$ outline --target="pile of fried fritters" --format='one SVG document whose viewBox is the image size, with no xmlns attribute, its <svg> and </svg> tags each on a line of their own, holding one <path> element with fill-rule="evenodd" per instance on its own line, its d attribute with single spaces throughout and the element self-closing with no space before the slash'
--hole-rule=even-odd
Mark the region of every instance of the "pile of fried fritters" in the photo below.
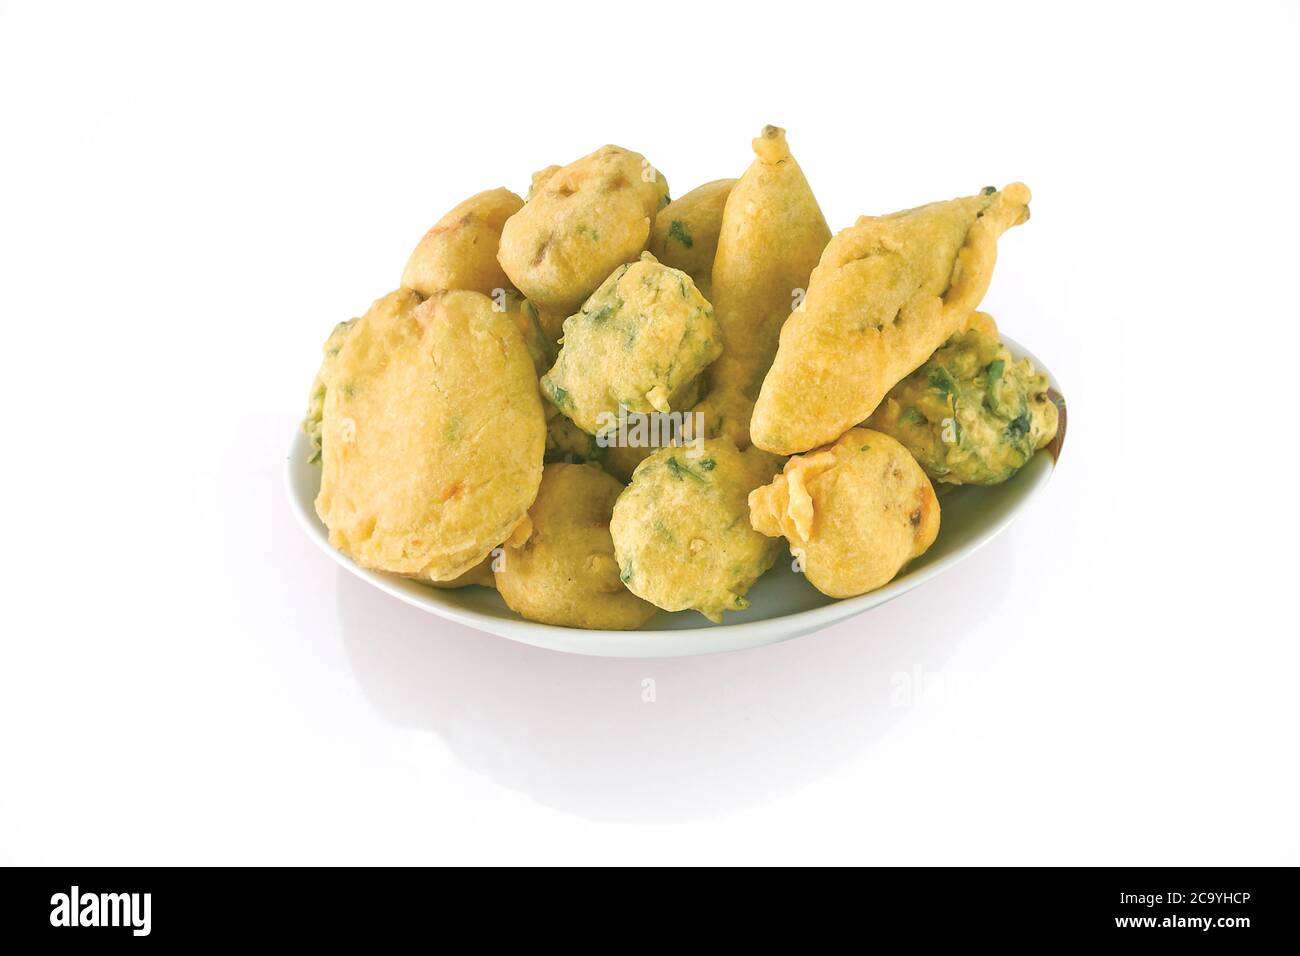
<svg viewBox="0 0 1300 956">
<path fill-rule="evenodd" d="M 1055 436 L 1059 418 L 1044 375 L 1009 354 L 989 316 L 976 310 L 990 282 L 999 235 L 1028 219 L 1029 191 L 1022 183 L 859 221 L 833 237 L 781 128 L 768 126 L 752 143 L 756 157 L 741 178 L 712 181 L 671 202 L 665 177 L 640 154 L 613 145 L 534 175 L 526 200 L 503 188 L 475 194 L 442 217 L 417 244 L 399 287 L 330 333 L 304 425 L 322 472 L 316 508 L 333 545 L 364 566 L 446 587 L 495 586 L 508 606 L 530 621 L 599 630 L 639 628 L 659 610 L 695 609 L 712 621 L 748 606 L 747 591 L 777 560 L 784 537 L 798 569 L 823 594 L 842 599 L 881 587 L 934 542 L 941 526 L 937 487 L 1004 482 Z"/>
</svg>

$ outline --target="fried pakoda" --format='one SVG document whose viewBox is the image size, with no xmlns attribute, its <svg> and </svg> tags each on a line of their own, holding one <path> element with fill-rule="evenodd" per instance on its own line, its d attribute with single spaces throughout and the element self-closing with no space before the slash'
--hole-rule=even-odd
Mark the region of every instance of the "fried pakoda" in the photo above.
<svg viewBox="0 0 1300 956">
<path fill-rule="evenodd" d="M 779 460 L 754 448 L 741 453 L 728 438 L 706 439 L 699 457 L 691 458 L 686 448 L 663 448 L 641 462 L 614 508 L 611 531 L 622 578 L 629 590 L 659 607 L 672 611 L 694 608 L 714 622 L 721 622 L 724 611 L 748 608 L 745 593 L 774 562 L 780 547 L 749 526 L 747 500 L 750 491 L 769 480 L 779 466 Z"/>
<path fill-rule="evenodd" d="M 351 330 L 334 360 L 325 370 L 326 394 L 322 419 L 323 469 L 316 510 L 329 530 L 329 542 L 364 567 L 432 580 L 450 580 L 473 568 L 518 527 L 534 498 L 541 478 L 546 425 L 535 370 L 517 326 L 483 294 L 466 291 L 441 292 L 422 303 L 417 293 L 403 289 L 378 300 Z"/>
<path fill-rule="evenodd" d="M 1059 411 L 1047 394 L 1048 380 L 1026 359 L 1016 362 L 1000 340 L 974 327 L 951 339 L 922 366 L 894 387 L 866 424 L 899 440 L 932 479 L 951 484 L 991 485 L 1007 480 L 1056 435 Z"/>
<path fill-rule="evenodd" d="M 614 445 L 605 450 L 605 454 L 601 461 L 602 467 L 621 481 L 625 483 L 629 483 L 637 467 L 650 455 L 656 452 L 659 448 L 651 446 Z"/>
<path fill-rule="evenodd" d="M 475 194 L 446 213 L 421 239 L 411 256 L 402 274 L 401 285 L 427 297 L 439 291 L 461 289 L 492 295 L 494 290 L 507 288 L 510 284 L 497 258 L 503 226 L 525 204 L 520 197 L 503 187 Z"/>
<path fill-rule="evenodd" d="M 617 266 L 633 260 L 645 247 L 656 212 L 669 201 L 667 181 L 642 155 L 614 146 L 606 146 L 592 154 L 540 178 L 528 203 L 506 222 L 500 242 L 499 262 L 515 287 L 543 311 L 570 315 Z"/>
<path fill-rule="evenodd" d="M 562 324 L 568 313 L 566 310 L 557 310 L 541 307 L 535 302 L 530 302 L 531 309 L 536 315 L 540 325 L 553 350 L 558 347 L 558 342 L 562 334 Z M 529 190 L 525 202 L 531 202 L 554 174 L 563 167 L 552 165 L 533 173 Z"/>
<path fill-rule="evenodd" d="M 977 330 L 988 336 L 997 337 L 999 333 L 996 323 L 992 316 L 987 313 L 979 311 L 974 311 L 971 316 L 965 328 Z"/>
<path fill-rule="evenodd" d="M 551 336 L 546 333 L 540 311 L 512 290 L 501 290 L 501 294 L 492 296 L 498 311 L 507 311 L 520 330 L 539 376 L 545 373 L 553 363 L 558 350 Z M 320 461 L 320 429 L 325 397 L 324 368 L 338 353 L 347 334 L 359 319 L 353 318 L 336 325 L 324 344 L 322 366 L 310 388 L 308 410 L 301 427 L 311 443 L 312 452 L 308 462 L 314 464 Z"/>
<path fill-rule="evenodd" d="M 620 407 L 636 413 L 666 412 L 683 407 L 683 398 L 701 372 L 717 358 L 722 348 L 714 311 L 684 272 L 664 266 L 646 252 L 637 263 L 619 266 L 573 316 L 565 320 L 563 344 L 554 366 L 541 380 L 542 391 L 555 406 L 580 427 L 592 435 L 608 429 L 617 419 Z"/>
<path fill-rule="evenodd" d="M 605 470 L 626 484 L 630 481 L 637 466 L 646 458 L 661 448 L 695 444 L 703 440 L 704 434 L 701 417 L 691 413 L 673 422 L 661 413 L 653 413 L 640 422 L 629 417 L 625 437 L 614 431 L 604 433 L 592 440 L 601 448 L 600 463 Z M 701 379 L 697 378 L 691 385 L 682 391 L 678 406 L 689 409 L 698 404 L 698 384 Z"/>
<path fill-rule="evenodd" d="M 552 336 L 545 330 L 541 313 L 534 304 L 523 298 L 512 290 L 498 290 L 492 297 L 494 310 L 507 314 L 519 330 L 535 369 L 539 377 L 547 371 L 554 362 L 558 350 Z"/>
<path fill-rule="evenodd" d="M 726 201 L 738 179 L 721 179 L 702 185 L 673 201 L 657 215 L 646 247 L 660 262 L 688 273 L 705 298 L 711 300 L 711 278 Z"/>
<path fill-rule="evenodd" d="M 539 193 L 552 176 L 562 168 L 558 165 L 553 164 L 533 173 L 531 177 L 530 186 L 526 197 L 526 201 L 532 201 L 535 196 Z"/>
<path fill-rule="evenodd" d="M 853 428 L 832 445 L 789 460 L 773 482 L 750 493 L 749 500 L 752 526 L 765 535 L 785 537 L 808 579 L 820 592 L 837 599 L 862 594 L 885 585 L 910 561 L 928 550 L 939 531 L 939 504 L 927 477 L 905 448 L 889 436 L 863 428 Z"/>
<path fill-rule="evenodd" d="M 624 486 L 595 465 L 558 463 L 546 465 L 536 500 L 530 509 L 527 534 L 520 533 L 506 546 L 495 577 L 497 587 L 507 605 L 527 619 L 555 625 L 593 629 L 633 629 L 645 623 L 658 609 L 629 592 L 621 581 L 609 527 L 612 509 Z"/>
<path fill-rule="evenodd" d="M 698 410 L 705 415 L 710 435 L 725 434 L 742 449 L 750 443 L 749 418 L 763 378 L 776 355 L 780 330 L 830 238 L 830 230 L 802 171 L 791 154 L 782 129 L 768 125 L 752 143 L 756 158 L 731 192 L 725 205 L 712 273 L 712 301 L 722 329 L 724 352 L 708 374 L 706 395 Z"/>
<path fill-rule="evenodd" d="M 879 217 L 864 217 L 830 241 L 811 277 L 803 311 L 796 310 L 782 329 L 778 354 L 763 384 L 750 426 L 753 443 L 778 454 L 794 454 L 832 441 L 873 412 L 891 388 L 925 361 L 944 342 L 967 325 L 991 279 L 999 235 L 1028 218 L 1029 189 L 1018 182 L 999 192 L 989 187 L 979 194 Z"/>
<path fill-rule="evenodd" d="M 581 429 L 550 403 L 544 403 L 547 427 L 545 462 L 592 462 L 603 463 L 607 449 L 600 447 L 594 437 Z"/>
<path fill-rule="evenodd" d="M 326 389 L 324 381 L 327 368 L 338 354 L 347 335 L 358 319 L 354 318 L 337 324 L 324 344 L 322 364 L 309 391 L 309 401 L 307 413 L 301 425 L 302 430 L 306 434 L 312 449 L 308 463 L 315 464 L 321 461 L 321 423 L 325 401 Z"/>
<path fill-rule="evenodd" d="M 496 559 L 498 549 L 494 549 L 484 560 L 459 576 L 445 581 L 429 580 L 425 583 L 437 588 L 450 590 L 475 585 L 491 588 L 496 588 L 492 564 Z"/>
<path fill-rule="evenodd" d="M 558 312 L 535 306 L 538 313 L 541 326 L 553 347 L 557 349 L 563 334 L 563 324 L 567 316 L 565 312 Z"/>
</svg>

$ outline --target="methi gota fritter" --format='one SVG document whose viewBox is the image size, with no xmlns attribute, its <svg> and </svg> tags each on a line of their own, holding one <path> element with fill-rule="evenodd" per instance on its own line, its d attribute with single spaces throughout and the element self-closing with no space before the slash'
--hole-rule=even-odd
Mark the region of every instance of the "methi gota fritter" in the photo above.
<svg viewBox="0 0 1300 956">
<path fill-rule="evenodd" d="M 554 366 L 541 379 L 542 391 L 555 406 L 583 430 L 594 435 L 608 428 L 621 408 L 639 413 L 682 411 L 682 397 L 723 348 L 713 310 L 684 272 L 660 264 L 647 252 L 638 262 L 618 267 L 564 325 L 563 343 Z"/>
<path fill-rule="evenodd" d="M 990 485 L 1010 479 L 1057 433 L 1059 416 L 1045 376 L 1008 351 L 992 318 L 976 310 L 991 280 L 999 237 L 1028 218 L 1029 190 L 1022 183 L 880 216 L 865 215 L 834 236 L 781 128 L 768 125 L 752 142 L 749 163 L 670 200 L 666 177 L 642 154 L 610 144 L 564 166 L 543 166 L 518 194 L 503 186 L 474 194 L 438 219 L 412 251 L 398 289 L 330 332 L 303 420 L 311 460 L 322 465 L 316 508 L 333 545 L 360 565 L 444 588 L 495 587 L 509 610 L 546 625 L 614 631 L 644 627 L 660 610 L 696 612 L 715 624 L 744 619 L 751 590 L 788 548 L 808 586 L 836 599 L 882 588 L 930 548 L 942 531 L 940 493 L 960 485 Z"/>
<path fill-rule="evenodd" d="M 866 424 L 899 440 L 932 479 L 943 483 L 989 485 L 1006 481 L 1057 434 L 1058 410 L 1047 393 L 1048 381 L 1026 358 L 1017 363 L 998 338 L 973 328 L 949 340 L 925 364 L 894 387 Z"/>
<path fill-rule="evenodd" d="M 662 448 L 638 465 L 627 490 L 618 498 L 610 528 L 623 581 L 631 592 L 668 611 L 695 609 L 716 624 L 722 622 L 724 611 L 744 610 L 750 603 L 744 596 L 776 559 L 777 547 L 749 526 L 747 501 L 751 490 L 769 480 L 781 461 L 756 449 L 737 450 L 729 438 L 709 438 L 695 458 L 685 447 Z"/>
<path fill-rule="evenodd" d="M 740 452 L 725 436 L 704 441 L 697 457 L 689 448 L 671 447 L 658 450 L 637 467 L 628 487 L 615 504 L 611 528 L 622 580 L 633 593 L 668 611 L 694 609 L 718 624 L 724 612 L 742 610 L 750 605 L 745 596 L 752 584 L 773 564 L 780 548 L 749 526 L 747 500 L 750 491 L 769 480 L 781 461 L 754 448 Z"/>
</svg>

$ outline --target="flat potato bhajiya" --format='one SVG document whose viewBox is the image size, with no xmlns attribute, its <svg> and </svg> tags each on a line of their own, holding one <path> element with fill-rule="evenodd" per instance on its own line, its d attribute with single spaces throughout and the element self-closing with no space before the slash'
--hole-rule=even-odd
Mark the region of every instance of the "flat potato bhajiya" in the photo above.
<svg viewBox="0 0 1300 956">
<path fill-rule="evenodd" d="M 611 531 L 622 580 L 633 593 L 668 611 L 694 608 L 714 622 L 721 622 L 723 612 L 749 607 L 745 595 L 751 586 L 774 562 L 780 547 L 749 526 L 747 499 L 750 491 L 769 480 L 779 466 L 779 460 L 754 448 L 741 453 L 726 437 L 705 440 L 699 457 L 689 457 L 687 448 L 663 448 L 642 461 L 614 508 Z"/>
<path fill-rule="evenodd" d="M 631 261 L 644 249 L 656 214 L 668 201 L 668 182 L 641 155 L 615 146 L 607 146 L 571 164 L 541 177 L 529 201 L 504 224 L 498 260 L 514 286 L 546 313 L 570 315 L 619 264 Z"/>
<path fill-rule="evenodd" d="M 977 195 L 878 217 L 864 217 L 830 241 L 811 277 L 803 311 L 796 310 L 781 330 L 778 354 L 762 386 L 750 427 L 753 443 L 770 451 L 788 455 L 828 443 L 871 415 L 892 386 L 923 363 L 946 339 L 965 328 L 991 280 L 999 235 L 1028 218 L 1029 189 L 1018 182 L 999 192 L 990 186 Z"/>
<path fill-rule="evenodd" d="M 322 421 L 322 479 L 315 509 L 329 530 L 330 543 L 365 567 L 432 580 L 452 580 L 477 565 L 523 521 L 540 484 L 545 440 L 545 421 L 534 367 L 517 326 L 482 293 L 463 291 L 439 293 L 421 304 L 418 294 L 403 289 L 377 301 L 350 331 L 334 361 L 325 368 L 326 393 Z"/>
<path fill-rule="evenodd" d="M 742 449 L 750 443 L 749 419 L 763 379 L 776 354 L 781 329 L 830 238 L 830 230 L 803 172 L 791 154 L 782 129 L 768 125 L 752 143 L 756 158 L 726 199 L 711 277 L 712 301 L 722 330 L 724 353 L 708 374 L 708 390 L 698 410 L 705 415 L 709 435 L 725 434 Z"/>
<path fill-rule="evenodd" d="M 999 339 L 973 328 L 951 339 L 922 366 L 894 387 L 866 425 L 894 437 L 905 446 L 931 478 L 943 483 L 989 485 L 1006 481 L 1057 434 L 1058 410 L 1047 394 L 1048 382 L 1026 358 L 1017 363 Z"/>
<path fill-rule="evenodd" d="M 772 483 L 753 491 L 749 497 L 752 526 L 765 535 L 786 537 L 810 583 L 827 596 L 842 598 L 865 593 L 887 584 L 911 560 L 927 551 L 939 531 L 939 504 L 929 480 L 905 448 L 888 435 L 856 427 L 830 446 L 790 459 Z"/>
<path fill-rule="evenodd" d="M 574 315 L 565 321 L 563 344 L 554 366 L 541 380 L 541 388 L 550 401 L 582 429 L 593 435 L 606 429 L 618 418 L 620 406 L 636 413 L 666 412 L 683 407 L 683 397 L 706 367 L 717 358 L 722 348 L 714 311 L 684 272 L 665 267 L 646 252 L 638 263 L 619 266 Z"/>
<path fill-rule="evenodd" d="M 658 609 L 629 592 L 621 581 L 609 527 L 611 513 L 624 485 L 594 465 L 558 463 L 546 465 L 536 500 L 529 510 L 527 534 L 519 534 L 506 546 L 495 577 L 498 590 L 509 607 L 530 620 L 563 626 L 599 629 L 633 629 L 645 623 Z"/>
<path fill-rule="evenodd" d="M 496 256 L 505 222 L 523 207 L 523 199 L 507 189 L 499 188 L 479 193 L 459 204 L 440 219 L 421 239 L 403 271 L 401 285 L 426 297 L 443 290 L 471 290 L 490 296 L 494 290 L 508 287 L 509 282 Z"/>
</svg>

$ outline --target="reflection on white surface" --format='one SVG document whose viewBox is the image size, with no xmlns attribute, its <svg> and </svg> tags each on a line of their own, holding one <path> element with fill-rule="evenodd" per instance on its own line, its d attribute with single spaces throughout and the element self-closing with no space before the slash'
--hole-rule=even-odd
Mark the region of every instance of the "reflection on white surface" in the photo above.
<svg viewBox="0 0 1300 956">
<path fill-rule="evenodd" d="M 1013 529 L 994 541 L 980 555 L 897 600 L 821 632 L 788 642 L 736 653 L 692 658 L 641 660 L 583 657 L 530 647 L 456 625 L 399 602 L 340 569 L 336 576 L 341 635 L 356 678 L 374 709 L 396 725 L 428 729 L 439 735 L 468 767 L 543 804 L 591 818 L 667 822 L 712 817 L 773 800 L 813 782 L 876 740 L 907 712 L 890 703 L 893 675 L 937 672 L 971 625 L 991 615 L 1008 597 L 1013 570 Z"/>
</svg>

